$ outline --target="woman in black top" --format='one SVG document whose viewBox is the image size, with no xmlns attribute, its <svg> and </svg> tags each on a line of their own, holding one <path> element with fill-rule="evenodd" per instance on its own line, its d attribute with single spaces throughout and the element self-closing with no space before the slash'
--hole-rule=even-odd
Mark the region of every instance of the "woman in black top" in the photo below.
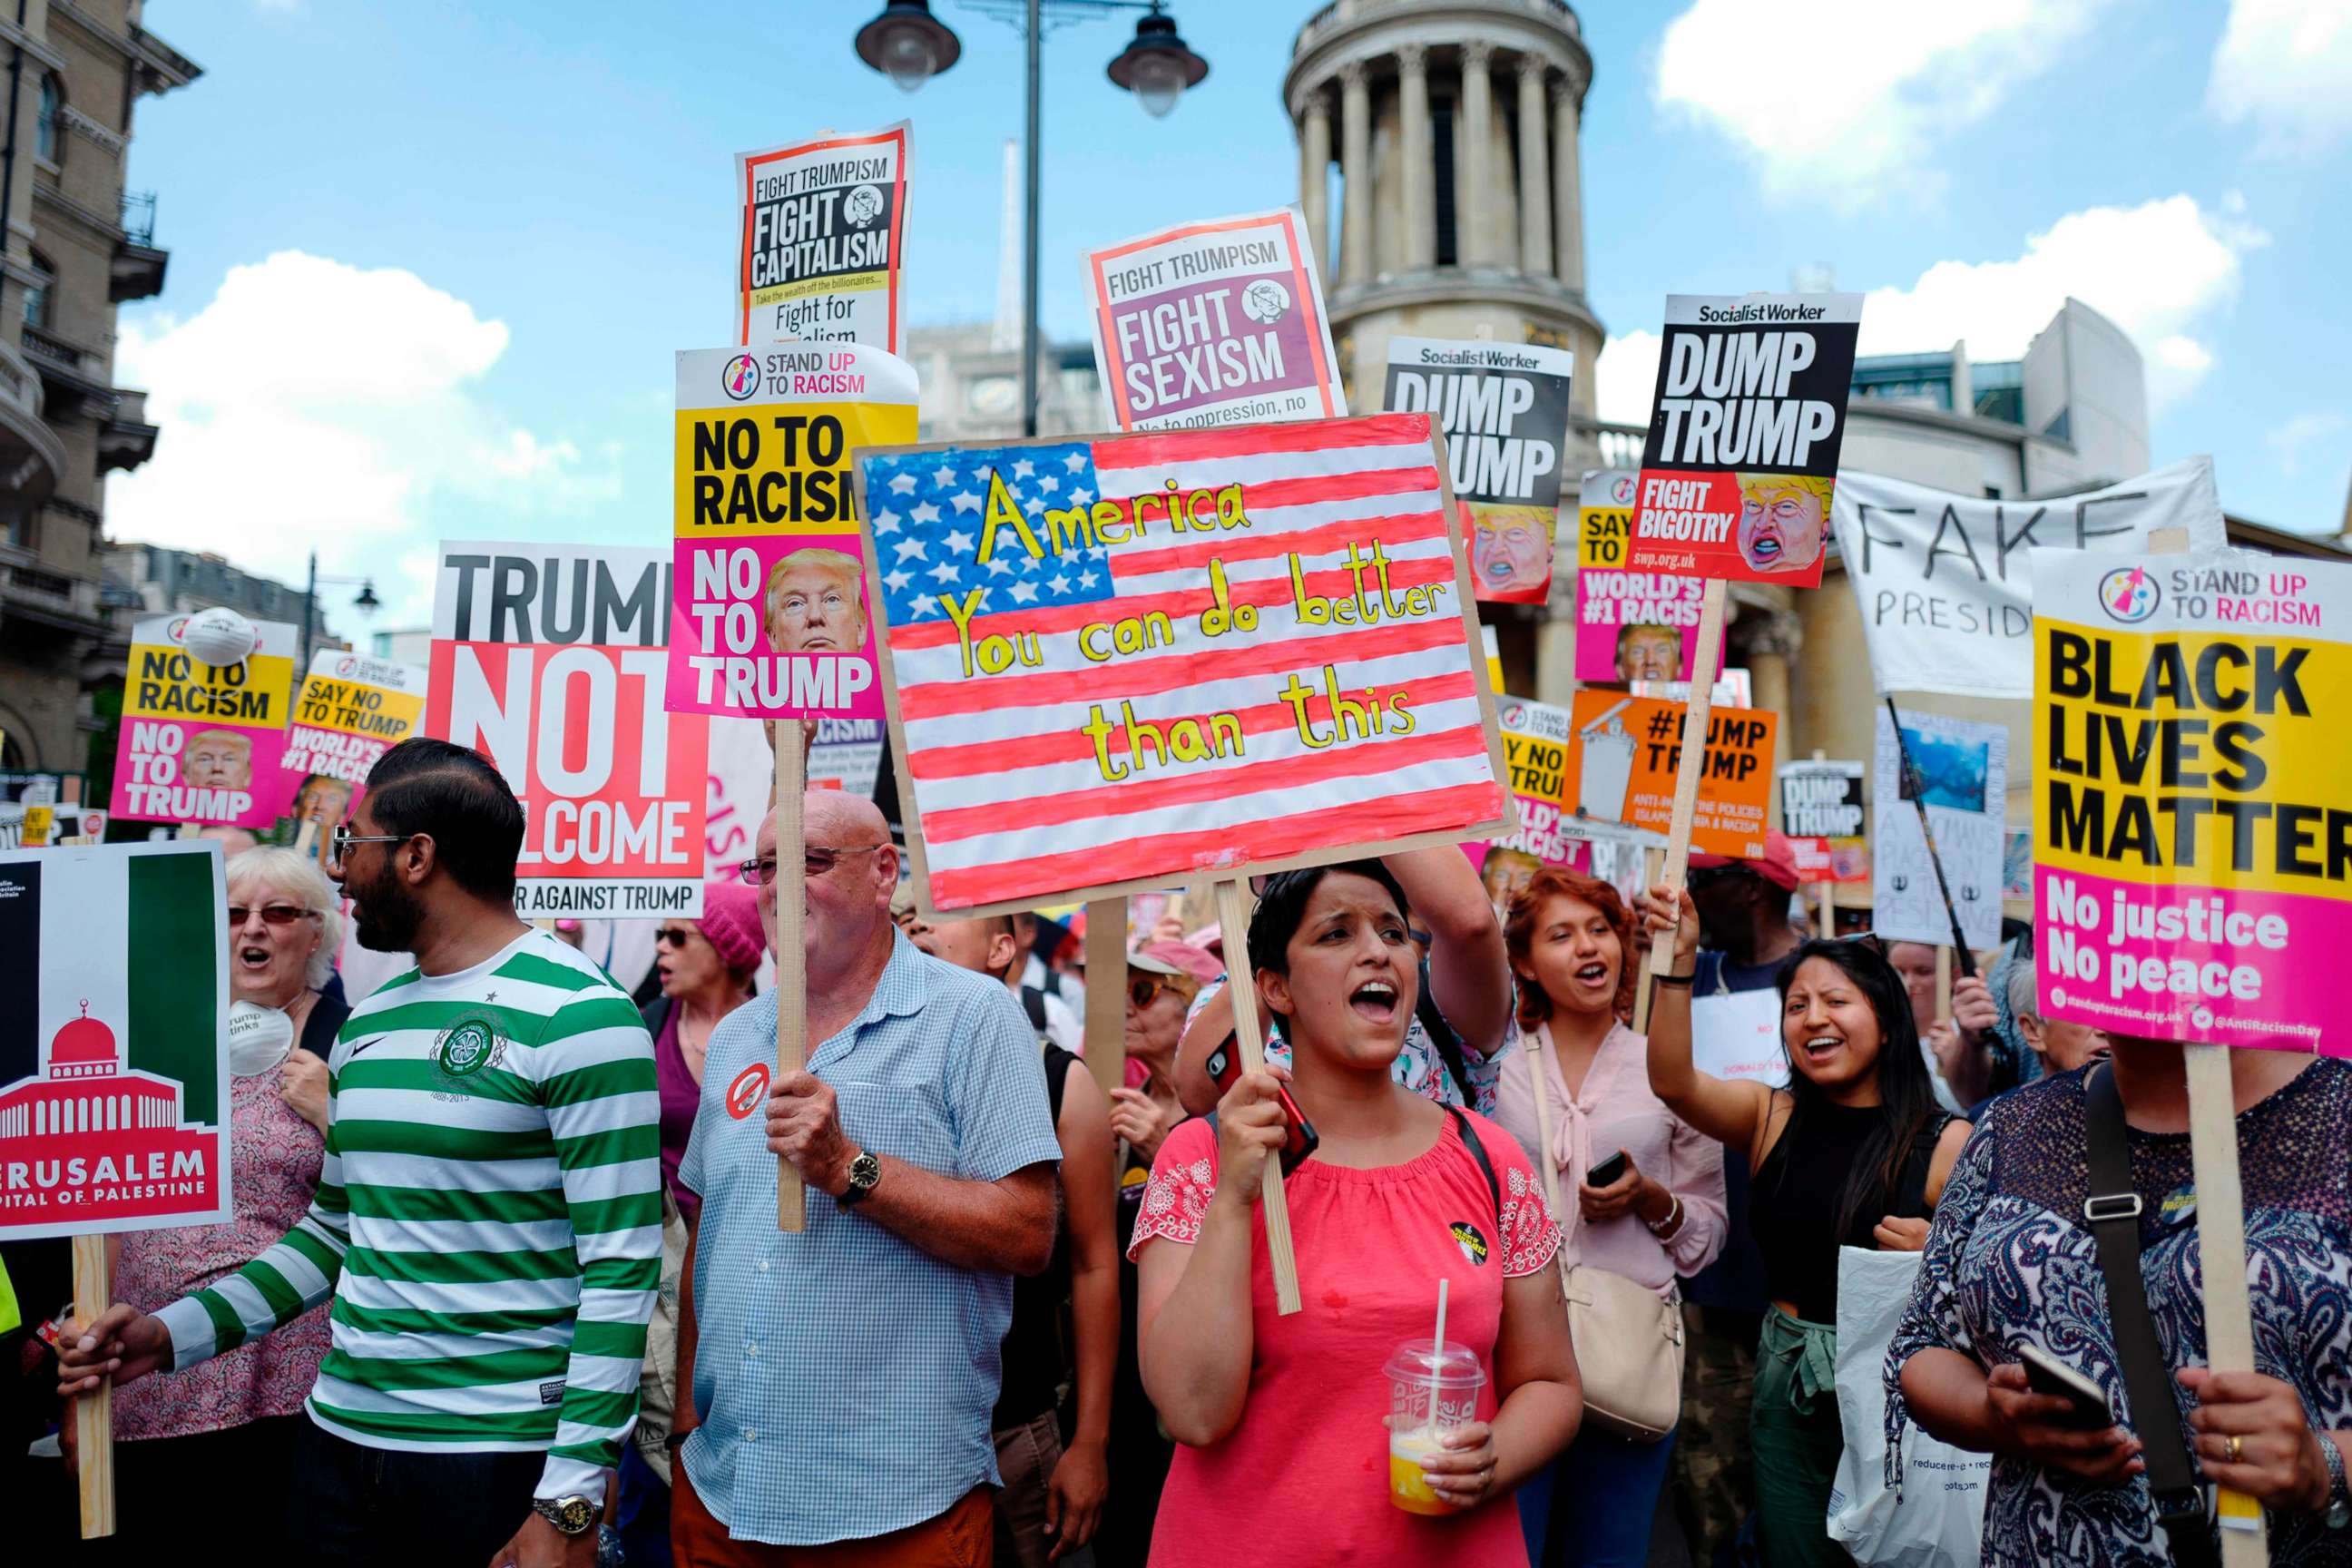
<svg viewBox="0 0 2352 1568">
<path fill-rule="evenodd" d="M 1778 975 L 1783 1047 L 1791 1068 L 1788 1089 L 1715 1079 L 1693 1066 L 1689 979 L 1694 970 L 1700 924 L 1688 894 L 1661 887 L 1641 900 L 1644 931 L 1675 931 L 1675 958 L 1657 982 L 1647 1040 L 1652 1089 L 1679 1118 L 1747 1156 L 1753 1170 L 1749 1216 L 1772 1301 L 1759 1341 L 1750 1424 L 1759 1546 L 1767 1567 L 1847 1562 L 1825 1534 L 1831 1481 L 1843 1442 L 1833 1383 L 1839 1247 L 1917 1251 L 1925 1246 L 1930 1215 L 1969 1130 L 1938 1110 L 1904 985 L 1875 944 L 1863 940 L 1805 942 L 1788 958 Z"/>
</svg>

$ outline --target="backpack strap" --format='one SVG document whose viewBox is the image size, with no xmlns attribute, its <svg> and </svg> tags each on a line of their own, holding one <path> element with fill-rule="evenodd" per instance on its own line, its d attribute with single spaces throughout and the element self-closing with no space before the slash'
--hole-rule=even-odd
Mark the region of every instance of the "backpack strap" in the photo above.
<svg viewBox="0 0 2352 1568">
<path fill-rule="evenodd" d="M 1045 992 L 1038 987 L 1024 985 L 1020 989 L 1020 997 L 1025 1013 L 1034 1029 L 1043 1037 L 1047 1026 L 1046 1012 L 1045 1005 Z"/>
<path fill-rule="evenodd" d="M 2175 1563 L 2182 1568 L 2214 1568 L 2218 1559 L 2202 1491 L 2181 1432 L 2171 1373 L 2156 1335 L 2140 1267 L 2142 1246 L 2138 1222 L 2144 1206 L 2135 1186 L 2124 1108 L 2110 1067 L 2101 1063 L 2084 1079 L 2088 1191 L 2082 1213 L 2094 1236 L 2133 1428 L 2143 1443 L 2149 1488 Z"/>
</svg>

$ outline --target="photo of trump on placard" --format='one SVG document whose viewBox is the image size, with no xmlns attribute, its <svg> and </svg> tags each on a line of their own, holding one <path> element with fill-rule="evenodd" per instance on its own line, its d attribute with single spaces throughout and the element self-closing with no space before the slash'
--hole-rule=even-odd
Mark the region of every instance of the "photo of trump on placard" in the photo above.
<svg viewBox="0 0 2352 1568">
<path fill-rule="evenodd" d="M 780 557 L 770 573 L 765 593 L 763 624 L 769 644 L 776 653 L 858 653 L 867 639 L 868 619 L 861 599 L 863 567 L 855 556 L 835 549 L 811 546 Z"/>
<path fill-rule="evenodd" d="M 229 730 L 209 728 L 196 731 L 188 738 L 184 761 L 184 779 L 190 787 L 241 791 L 251 789 L 253 741 L 247 735 Z"/>
</svg>

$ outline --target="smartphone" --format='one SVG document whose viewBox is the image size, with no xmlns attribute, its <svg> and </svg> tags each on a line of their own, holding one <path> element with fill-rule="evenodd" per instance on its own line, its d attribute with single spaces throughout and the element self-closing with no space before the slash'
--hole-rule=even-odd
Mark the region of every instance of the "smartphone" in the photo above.
<svg viewBox="0 0 2352 1568">
<path fill-rule="evenodd" d="M 2028 1342 L 2016 1347 L 2031 1389 L 2037 1394 L 2054 1396 L 2067 1401 L 2071 1409 L 2062 1424 L 2094 1430 L 2116 1425 L 2105 1392 L 2087 1375 Z"/>
<path fill-rule="evenodd" d="M 1288 1135 L 1280 1154 L 1280 1168 L 1286 1177 L 1319 1147 L 1319 1136 L 1285 1088 L 1278 1088 L 1279 1100 L 1287 1122 Z M 1205 1059 L 1204 1068 L 1222 1094 L 1229 1090 L 1241 1074 L 1241 1062 L 1236 1036 L 1230 1032 Z"/>
<path fill-rule="evenodd" d="M 1595 1188 L 1604 1188 L 1622 1179 L 1628 1170 L 1630 1163 L 1626 1152 L 1621 1150 L 1589 1168 L 1585 1174 L 1585 1184 Z"/>
</svg>

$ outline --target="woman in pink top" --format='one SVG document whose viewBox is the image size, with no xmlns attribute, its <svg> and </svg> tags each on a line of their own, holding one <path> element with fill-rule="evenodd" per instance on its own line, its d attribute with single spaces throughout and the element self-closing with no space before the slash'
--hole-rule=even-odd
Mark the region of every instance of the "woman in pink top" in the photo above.
<svg viewBox="0 0 2352 1568">
<path fill-rule="evenodd" d="M 1495 1118 L 1541 1168 L 1543 1121 L 1549 1121 L 1550 1156 L 1563 1198 L 1561 1268 L 1590 1265 L 1633 1279 L 1672 1300 L 1678 1278 L 1697 1273 L 1721 1251 L 1727 1223 L 1720 1145 L 1675 1117 L 1649 1089 L 1644 1039 L 1626 1027 L 1633 987 L 1632 918 L 1613 887 L 1594 879 L 1547 867 L 1514 901 L 1506 928 L 1507 949 L 1519 983 L 1519 1019 L 1528 1048 L 1503 1062 Z M 1588 1426 L 1549 1474 L 1531 1482 L 1518 1495 L 1530 1557 L 1538 1568 L 1639 1568 L 1646 1560 L 1650 1527 L 1673 1447 L 1673 1436 L 1643 1445 Z M 1582 1180 L 1585 1173 L 1622 1151 L 1628 1158 L 1623 1174 L 1599 1188 Z M 1537 1082 L 1541 1081 L 1548 1117 L 1538 1116 Z"/>
<path fill-rule="evenodd" d="M 1400 1089 L 1389 1072 L 1413 1015 L 1418 966 L 1400 888 L 1377 861 L 1286 873 L 1270 880 L 1248 933 L 1259 993 L 1294 1047 L 1291 1091 L 1322 1143 L 1286 1183 L 1304 1310 L 1278 1317 L 1258 1200 L 1265 1154 L 1285 1141 L 1277 1078 L 1265 1071 L 1242 1075 L 1208 1121 L 1181 1123 L 1161 1146 L 1130 1251 L 1140 1267 L 1139 1335 L 1144 1385 L 1179 1447 L 1161 1497 L 1150 1562 L 1157 1568 L 1323 1563 L 1485 1568 L 1525 1562 L 1511 1490 L 1546 1468 L 1574 1435 L 1582 1404 L 1553 1255 L 1559 1241 L 1533 1170 L 1499 1126 Z M 1473 1350 L 1486 1375 L 1476 1414 L 1423 1468 L 1433 1489 L 1459 1510 L 1439 1518 L 1403 1512 L 1390 1502 L 1387 1360 L 1402 1344 L 1429 1341 L 1440 1278 L 1451 1281 L 1446 1339 Z"/>
</svg>

